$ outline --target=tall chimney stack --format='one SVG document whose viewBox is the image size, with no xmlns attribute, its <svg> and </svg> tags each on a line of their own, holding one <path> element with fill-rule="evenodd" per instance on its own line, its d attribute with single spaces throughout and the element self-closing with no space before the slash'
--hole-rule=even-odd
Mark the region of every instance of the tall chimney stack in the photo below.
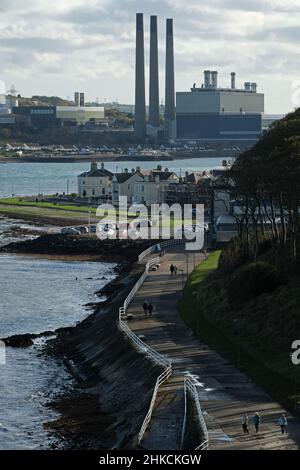
<svg viewBox="0 0 300 470">
<path fill-rule="evenodd" d="M 209 70 L 205 70 L 204 73 L 204 87 L 207 89 L 211 87 L 211 71 Z"/>
<path fill-rule="evenodd" d="M 237 73 L 233 72 L 231 74 L 231 89 L 234 89 L 232 90 L 236 89 L 236 74 Z"/>
<path fill-rule="evenodd" d="M 136 18 L 136 66 L 135 89 L 135 134 L 136 138 L 143 140 L 146 136 L 146 115 L 145 92 L 145 70 L 144 47 L 144 26 L 143 13 L 137 13 Z"/>
<path fill-rule="evenodd" d="M 75 106 L 79 106 L 79 92 L 75 92 L 74 95 L 74 100 Z"/>
<path fill-rule="evenodd" d="M 171 136 L 175 119 L 175 82 L 174 59 L 174 52 L 173 29 L 173 19 L 167 19 L 166 24 L 166 61 L 165 96 L 165 117 L 169 138 L 173 137 Z"/>
<path fill-rule="evenodd" d="M 157 16 L 151 16 L 150 19 L 150 77 L 149 100 L 149 122 L 151 126 L 156 127 L 160 126 L 159 99 L 159 80 L 158 57 L 158 39 L 157 20 Z"/>
<path fill-rule="evenodd" d="M 80 107 L 84 107 L 85 105 L 85 95 L 82 91 L 80 94 L 79 105 Z"/>
<path fill-rule="evenodd" d="M 216 71 L 212 71 L 211 74 L 211 84 L 212 88 L 217 89 L 218 87 L 218 72 Z"/>
</svg>

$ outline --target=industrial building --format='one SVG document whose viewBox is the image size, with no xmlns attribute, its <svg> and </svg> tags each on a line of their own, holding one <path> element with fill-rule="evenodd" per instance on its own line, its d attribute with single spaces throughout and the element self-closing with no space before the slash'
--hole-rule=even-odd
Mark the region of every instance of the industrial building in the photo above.
<svg viewBox="0 0 300 470">
<path fill-rule="evenodd" d="M 260 138 L 262 131 L 262 116 L 264 112 L 264 94 L 257 92 L 257 84 L 248 82 L 244 84 L 244 88 L 236 89 L 236 77 L 235 73 L 231 73 L 231 87 L 223 88 L 218 88 L 218 71 L 204 71 L 204 84 L 198 88 L 195 83 L 189 92 L 176 92 L 176 139 L 180 141 L 246 141 L 250 144 L 256 141 Z"/>
<path fill-rule="evenodd" d="M 12 108 L 12 115 L 22 116 L 27 119 L 27 124 L 37 128 L 42 128 L 53 127 L 57 125 L 56 112 L 56 106 L 18 106 Z"/>
<path fill-rule="evenodd" d="M 19 106 L 17 107 L 13 107 L 12 111 L 13 115 L 23 116 L 27 118 L 27 124 L 37 128 L 43 128 L 59 126 L 76 126 L 83 125 L 89 122 L 99 123 L 104 121 L 105 115 L 104 108 L 102 107 L 60 106 Z"/>
<path fill-rule="evenodd" d="M 89 122 L 99 123 L 104 121 L 105 116 L 105 112 L 103 107 L 68 106 L 57 106 L 56 109 L 56 117 L 59 122 L 62 126 L 72 126 L 84 125 Z"/>
</svg>

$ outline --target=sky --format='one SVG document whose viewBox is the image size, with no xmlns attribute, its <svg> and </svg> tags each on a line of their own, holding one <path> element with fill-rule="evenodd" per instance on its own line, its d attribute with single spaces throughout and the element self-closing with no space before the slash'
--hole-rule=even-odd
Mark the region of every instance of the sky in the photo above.
<svg viewBox="0 0 300 470">
<path fill-rule="evenodd" d="M 265 92 L 266 113 L 286 113 L 300 105 L 299 99 L 300 77 L 300 0 L 95 0 L 4 0 L 0 0 L 0 78 L 5 84 L 8 91 L 13 83 L 22 96 L 43 95 L 54 95 L 64 97 L 72 97 L 75 90 L 84 91 L 88 100 L 111 101 L 134 103 L 135 17 L 136 12 L 145 12 L 145 43 L 146 77 L 148 76 L 149 50 L 149 15 L 158 14 L 160 66 L 160 96 L 164 99 L 164 78 L 165 18 L 174 18 L 176 91 L 187 91 L 195 82 L 200 86 L 203 81 L 203 69 L 219 70 L 219 84 L 225 87 L 230 85 L 230 72 L 235 71 L 237 75 L 237 83 L 241 88 L 245 81 L 258 82 L 258 91 Z"/>
</svg>

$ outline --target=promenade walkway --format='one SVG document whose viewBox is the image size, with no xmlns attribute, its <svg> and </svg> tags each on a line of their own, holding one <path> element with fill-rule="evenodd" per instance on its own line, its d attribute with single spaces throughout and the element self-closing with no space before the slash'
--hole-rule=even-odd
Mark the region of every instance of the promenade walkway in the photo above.
<svg viewBox="0 0 300 470">
<path fill-rule="evenodd" d="M 282 436 L 276 421 L 284 410 L 242 372 L 206 345 L 199 341 L 181 319 L 178 309 L 178 302 L 182 295 L 182 272 L 178 272 L 177 276 L 170 276 L 169 267 L 171 263 L 176 264 L 179 270 L 183 271 L 186 281 L 187 263 L 187 256 L 180 247 L 173 247 L 161 259 L 161 265 L 158 271 L 151 272 L 131 303 L 127 312 L 133 315 L 133 319 L 128 322 L 130 327 L 136 334 L 144 336 L 144 341 L 160 353 L 165 355 L 172 361 L 174 374 L 159 392 L 152 420 L 141 444 L 145 449 L 179 449 L 183 416 L 183 381 L 185 375 L 190 374 L 194 377 L 210 438 L 210 449 L 253 450 L 292 450 L 300 449 L 300 421 L 288 414 L 289 424 L 287 433 Z M 242 435 L 241 417 L 244 412 L 249 413 L 250 435 Z M 188 257 L 189 273 L 193 270 L 193 266 L 203 261 L 203 255 L 190 253 Z M 262 418 L 261 428 L 258 434 L 254 434 L 251 417 L 258 411 Z M 146 299 L 154 305 L 153 317 L 144 316 L 142 305 Z"/>
</svg>

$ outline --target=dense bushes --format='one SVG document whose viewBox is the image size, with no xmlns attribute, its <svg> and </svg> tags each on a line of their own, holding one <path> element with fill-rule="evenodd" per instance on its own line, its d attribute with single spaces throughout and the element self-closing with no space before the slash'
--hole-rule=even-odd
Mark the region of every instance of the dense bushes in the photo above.
<svg viewBox="0 0 300 470">
<path fill-rule="evenodd" d="M 259 261 L 259 262 L 248 264 L 239 270 L 237 274 L 232 279 L 229 291 L 229 298 L 231 303 L 241 302 L 245 302 L 266 292 L 272 292 L 284 283 L 284 278 L 278 269 L 273 265 L 266 262 Z"/>
</svg>

